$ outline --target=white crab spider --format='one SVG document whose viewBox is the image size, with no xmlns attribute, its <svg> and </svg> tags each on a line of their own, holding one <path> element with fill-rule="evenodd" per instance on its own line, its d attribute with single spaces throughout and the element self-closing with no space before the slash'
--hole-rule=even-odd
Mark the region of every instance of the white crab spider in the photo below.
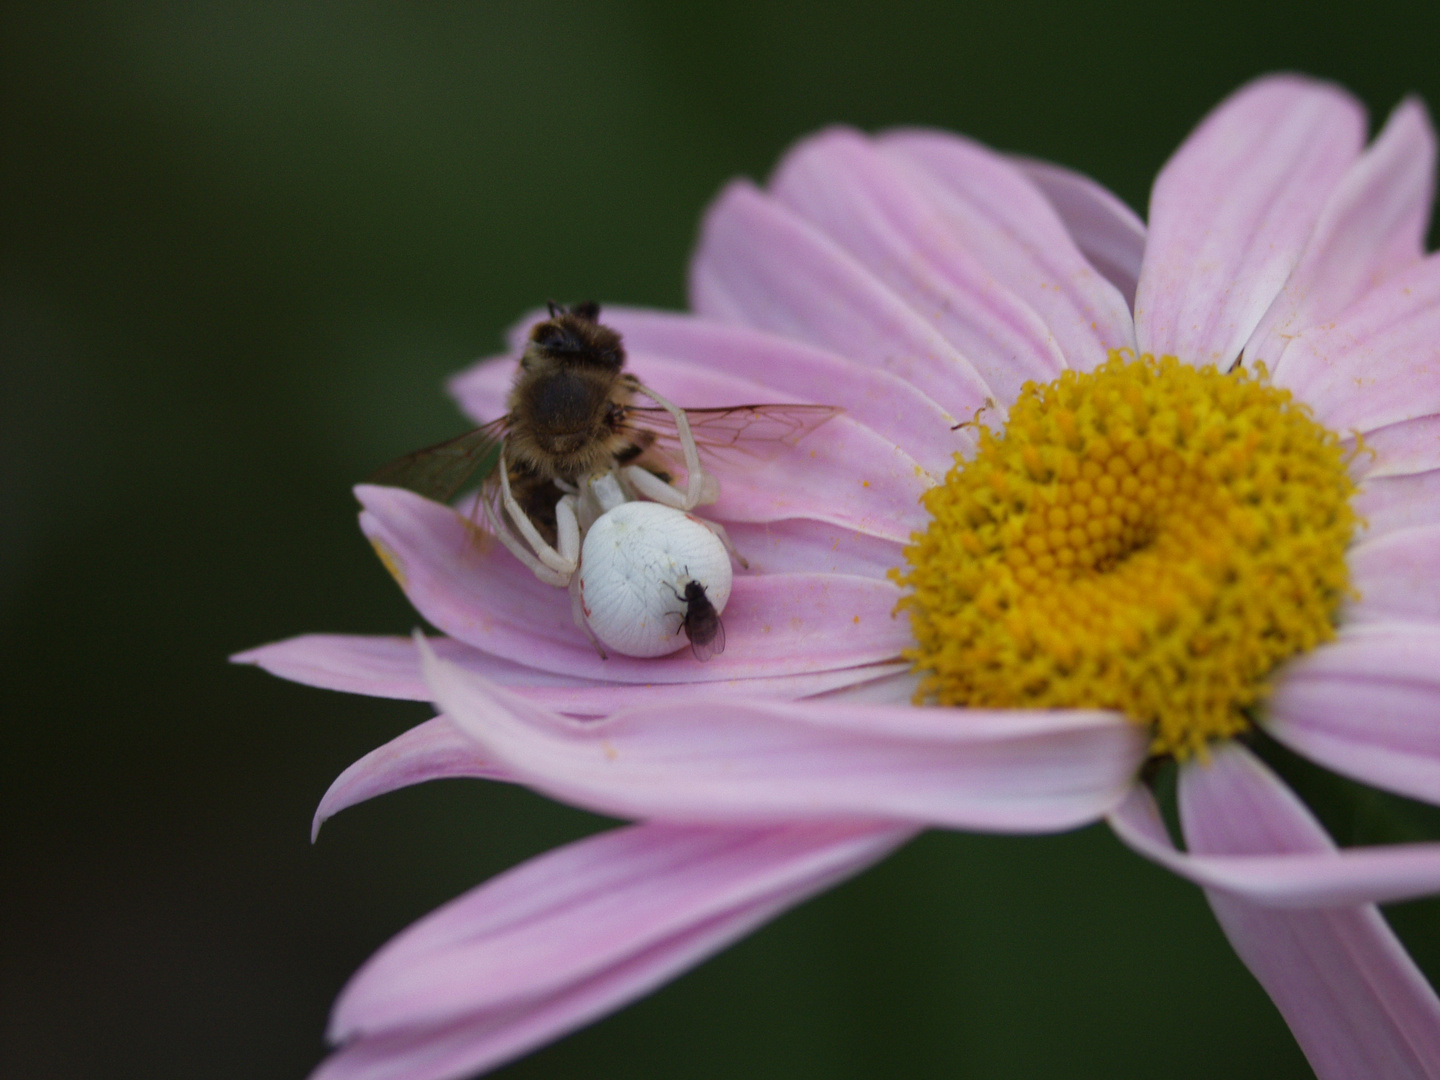
<svg viewBox="0 0 1440 1080">
<path fill-rule="evenodd" d="M 576 620 L 604 655 L 604 646 L 631 657 L 656 657 L 687 646 L 688 640 L 678 633 L 686 613 L 682 596 L 689 581 L 699 582 L 717 614 L 723 611 L 731 592 L 732 576 L 729 550 L 711 524 L 660 502 L 629 501 L 607 511 L 588 530 L 583 541 L 583 559 L 572 590 Z"/>
<path fill-rule="evenodd" d="M 642 500 L 615 470 L 564 492 L 557 504 L 558 551 L 549 547 L 517 505 L 515 526 L 535 548 L 534 554 L 510 533 L 490 502 L 482 505 L 495 534 L 540 580 L 570 590 L 573 619 L 604 659 L 606 645 L 625 655 L 655 657 L 684 646 L 685 639 L 673 640 L 675 627 L 672 623 L 668 636 L 657 634 L 660 611 L 674 612 L 674 604 L 665 605 L 667 583 L 681 587 L 691 579 L 701 582 L 718 614 L 730 591 L 730 557 L 748 567 L 722 526 L 663 503 Z M 597 529 L 602 537 L 630 536 L 641 543 L 632 559 L 617 558 L 610 552 L 611 541 L 589 542 Z M 688 577 L 674 573 L 673 560 L 664 553 L 673 551 L 697 569 Z M 599 608 L 584 599 L 587 579 L 592 593 L 600 595 Z M 636 577 L 646 566 L 664 571 L 644 579 Z M 588 561 L 596 564 L 592 573 L 576 574 Z M 636 626 L 629 632 L 620 628 L 632 617 Z M 714 568 L 717 550 L 724 574 Z"/>
</svg>

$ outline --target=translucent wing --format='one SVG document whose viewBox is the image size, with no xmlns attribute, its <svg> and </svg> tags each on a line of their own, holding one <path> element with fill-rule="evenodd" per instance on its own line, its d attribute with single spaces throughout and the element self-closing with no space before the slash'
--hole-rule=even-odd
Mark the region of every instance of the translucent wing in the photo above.
<svg viewBox="0 0 1440 1080">
<path fill-rule="evenodd" d="M 507 417 L 502 418 L 449 440 L 410 453 L 382 467 L 369 478 L 369 483 L 406 488 L 438 502 L 448 502 L 469 482 L 483 481 L 493 473 L 498 463 Z"/>
<path fill-rule="evenodd" d="M 737 451 L 753 456 L 765 457 L 777 452 L 783 447 L 794 446 L 809 433 L 845 410 L 836 406 L 775 403 L 684 410 L 697 446 L 703 451 Z M 679 446 L 675 420 L 667 410 L 657 407 L 630 406 L 626 415 L 637 428 L 655 431 L 658 442 L 670 449 Z"/>
<path fill-rule="evenodd" d="M 725 647 L 725 634 L 723 625 L 717 614 L 716 618 L 714 635 L 703 643 L 692 640 L 691 645 L 692 653 L 697 660 L 703 662 L 723 652 Z"/>
</svg>

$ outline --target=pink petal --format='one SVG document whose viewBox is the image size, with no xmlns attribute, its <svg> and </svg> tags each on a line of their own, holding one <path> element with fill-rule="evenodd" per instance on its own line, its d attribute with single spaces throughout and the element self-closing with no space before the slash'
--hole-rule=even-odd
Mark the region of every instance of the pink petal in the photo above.
<svg viewBox="0 0 1440 1080">
<path fill-rule="evenodd" d="M 887 579 L 890 570 L 903 563 L 903 547 L 894 541 L 823 522 L 807 519 L 792 519 L 776 522 L 729 522 L 727 529 L 733 542 L 749 563 L 752 572 L 765 574 L 818 572 Z"/>
<path fill-rule="evenodd" d="M 1285 1018 L 1319 1080 L 1434 1076 L 1440 1067 L 1440 1001 L 1373 905 L 1315 912 L 1277 912 L 1216 890 L 1206 895 L 1229 940 Z M 1312 815 L 1260 763 L 1236 745 L 1218 751 L 1213 765 L 1188 768 L 1180 789 L 1181 818 L 1188 846 L 1198 854 L 1323 853 L 1334 847 Z"/>
<path fill-rule="evenodd" d="M 1237 91 L 1203 121 L 1161 171 L 1152 190 L 1148 242 L 1134 306 L 1140 352 L 1176 356 L 1197 365 L 1216 364 L 1223 369 L 1233 361 L 1289 277 L 1326 201 L 1362 148 L 1365 131 L 1364 109 L 1348 95 L 1331 85 L 1289 75 L 1265 77 Z"/>
<path fill-rule="evenodd" d="M 557 849 L 496 878 L 431 914 L 384 946 L 352 979 L 334 1009 L 331 1036 L 356 1040 L 325 1062 L 311 1080 L 441 1080 L 488 1069 L 575 1029 L 650 991 L 796 903 L 860 871 L 908 839 L 911 831 L 860 825 L 783 826 L 769 829 L 704 828 L 655 823 L 618 829 Z"/>
<path fill-rule="evenodd" d="M 505 401 L 514 378 L 519 358 L 515 355 L 503 354 L 485 357 L 447 379 L 447 388 L 465 414 L 477 424 L 487 423 L 506 413 Z"/>
<path fill-rule="evenodd" d="M 1069 367 L 1086 370 L 1103 361 L 1109 348 L 1134 348 L 1134 324 L 1125 297 L 1084 258 L 1049 201 L 1014 162 L 973 141 L 949 133 L 914 129 L 888 132 L 876 140 L 890 159 L 918 168 L 912 180 L 944 212 L 961 244 L 1003 285 L 1037 313 L 1055 337 Z"/>
<path fill-rule="evenodd" d="M 1330 197 L 1288 282 L 1245 346 L 1246 362 L 1265 361 L 1273 373 L 1290 341 L 1307 328 L 1332 319 L 1371 289 L 1421 259 L 1434 195 L 1435 137 L 1423 104 L 1412 97 L 1398 106 L 1373 144 L 1352 165 Z"/>
<path fill-rule="evenodd" d="M 377 696 L 429 701 L 431 695 L 421 673 L 419 655 L 411 638 L 334 635 L 309 635 L 264 646 L 233 659 L 254 662 L 273 674 L 310 686 Z M 617 683 L 555 674 L 493 656 L 448 638 L 430 638 L 430 646 L 452 663 L 489 678 L 539 706 L 573 716 L 602 716 L 637 703 L 679 705 L 715 695 L 715 684 L 700 681 L 665 684 Z M 729 691 L 750 696 L 792 700 L 870 684 L 908 671 L 908 663 L 895 662 L 763 678 L 727 681 L 721 684 Z M 872 686 L 860 692 L 871 694 L 881 692 Z M 894 700 L 908 700 L 909 695 L 898 693 Z"/>
<path fill-rule="evenodd" d="M 441 1025 L 392 1029 L 357 1038 L 331 1055 L 311 1074 L 310 1080 L 461 1080 L 525 1054 L 590 1023 L 651 992 L 766 923 L 792 905 L 783 899 L 748 906 L 699 926 L 545 1000 L 531 1003 L 505 1012 L 489 1011 Z"/>
<path fill-rule="evenodd" d="M 1431 414 L 1365 432 L 1363 439 L 1363 449 L 1352 462 L 1352 473 L 1363 479 L 1410 475 L 1440 468 L 1440 415 Z M 1347 445 L 1354 446 L 1354 438 L 1345 440 Z"/>
<path fill-rule="evenodd" d="M 1012 162 L 1038 187 L 1058 214 L 1074 242 L 1089 263 L 1119 290 L 1128 305 L 1133 305 L 1146 239 L 1145 225 L 1129 206 L 1104 187 L 1089 177 L 1053 163 L 1027 158 L 1011 158 Z"/>
<path fill-rule="evenodd" d="M 1361 539 L 1373 539 L 1390 532 L 1440 523 L 1440 468 L 1423 472 L 1394 476 L 1367 478 L 1351 501 L 1366 527 Z"/>
<path fill-rule="evenodd" d="M 824 232 L 937 329 L 968 360 L 1003 401 L 1013 401 L 1026 381 L 1050 382 L 1067 366 L 1059 345 L 1037 313 L 1012 292 L 978 258 L 983 254 L 966 234 L 999 230 L 902 159 L 888 160 L 872 142 L 851 129 L 833 129 L 806 140 L 789 152 L 770 180 L 769 190 L 777 200 Z M 1024 187 L 1032 202 L 1042 201 L 1017 175 L 1016 186 Z M 958 203 L 959 213 L 949 213 L 943 202 Z M 966 230 L 968 216 L 976 227 Z"/>
<path fill-rule="evenodd" d="M 736 451 L 712 453 L 705 461 L 721 484 L 720 500 L 703 513 L 723 521 L 774 521 L 801 518 L 827 522 L 903 543 L 927 522 L 919 499 L 935 481 L 907 453 L 847 415 L 836 416 L 805 436 L 796 446 L 767 444 L 765 456 Z M 630 368 L 661 394 L 684 407 L 699 404 L 709 407 L 757 403 L 781 395 L 724 371 L 629 349 Z M 450 384 L 472 415 L 484 415 L 485 409 L 471 407 L 492 393 L 499 408 L 516 363 L 482 364 Z M 963 442 L 951 436 L 952 449 L 959 449 Z"/>
<path fill-rule="evenodd" d="M 330 1034 L 336 1040 L 379 1028 L 435 1023 L 544 998 L 711 919 L 846 868 L 881 857 L 913 832 L 866 824 L 783 825 L 762 829 L 649 823 L 604 832 L 533 859 L 436 910 L 388 943 L 354 976 L 336 1004 Z"/>
<path fill-rule="evenodd" d="M 764 457 L 747 455 L 744 451 L 709 454 L 705 464 L 721 484 L 720 500 L 700 512 L 726 522 L 774 522 L 803 519 L 827 523 L 900 543 L 908 542 L 911 533 L 925 529 L 929 519 L 919 500 L 938 480 L 895 444 L 842 413 L 805 436 L 795 447 L 780 446 Z M 671 400 L 704 402 L 711 407 L 750 403 L 765 395 L 763 387 L 738 388 L 736 380 L 691 366 L 638 353 L 636 367 L 655 379 L 654 387 Z M 948 430 L 954 452 L 967 443 Z"/>
<path fill-rule="evenodd" d="M 661 706 L 639 705 L 596 722 L 568 721 L 426 652 L 425 671 L 437 704 L 487 751 L 535 788 L 559 799 L 619 817 L 736 823 L 748 821 L 881 820 L 1003 831 L 1043 831 L 1073 827 L 1101 815 L 1121 798 L 1146 749 L 1143 731 L 1112 714 L 1100 712 L 971 711 L 825 702 L 787 703 L 717 696 L 679 710 Z"/>
<path fill-rule="evenodd" d="M 508 772 L 486 758 L 477 745 L 444 716 L 438 716 L 411 729 L 361 758 L 339 775 L 322 798 L 313 818 L 311 840 L 315 841 L 323 823 L 342 810 L 382 794 L 427 781 L 448 778 L 479 778 L 506 781 L 513 779 Z"/>
<path fill-rule="evenodd" d="M 1440 844 L 1413 844 L 1306 852 L 1262 851 L 1232 854 L 1199 854 L 1177 851 L 1172 844 L 1150 791 L 1139 783 L 1107 819 L 1118 836 L 1134 850 L 1199 886 L 1219 890 L 1263 907 L 1288 909 L 1345 906 L 1374 901 L 1387 902 L 1440 892 Z"/>
<path fill-rule="evenodd" d="M 970 419 L 994 394 L 972 365 L 921 316 L 820 231 L 747 182 L 738 180 L 727 187 L 705 216 L 698 250 L 691 263 L 690 296 L 693 309 L 705 316 L 773 332 L 832 351 L 906 380 L 956 418 Z"/>
<path fill-rule="evenodd" d="M 1265 725 L 1268 732 L 1294 750 L 1335 771 L 1373 785 L 1440 804 L 1440 624 L 1391 622 L 1360 624 L 1344 628 L 1337 642 L 1320 648 L 1285 666 L 1270 701 Z"/>
<path fill-rule="evenodd" d="M 311 838 L 314 843 L 324 822 L 342 810 L 379 795 L 411 785 L 443 778 L 478 778 L 507 781 L 514 778 L 483 754 L 477 744 L 441 715 L 406 732 L 352 764 L 329 786 L 313 817 Z M 752 680 L 744 684 L 744 692 L 784 700 L 819 694 L 845 693 L 847 699 L 901 701 L 913 693 L 915 682 L 901 663 L 779 679 Z M 598 715 L 637 703 L 679 706 L 715 693 L 705 682 L 670 686 L 601 686 L 569 691 L 527 687 L 517 692 L 544 706 L 577 715 Z M 423 690 L 418 653 L 411 639 L 373 639 L 384 643 L 401 642 Z M 449 639 L 434 639 L 431 645 L 444 647 Z"/>
<path fill-rule="evenodd" d="M 1390 532 L 1355 545 L 1347 555 L 1352 585 L 1360 594 L 1360 600 L 1348 607 L 1347 618 L 1363 621 L 1406 619 L 1440 622 L 1440 524 Z"/>
<path fill-rule="evenodd" d="M 913 704 L 920 687 L 921 676 L 912 669 L 890 672 L 879 677 L 814 695 L 816 701 L 837 701 L 883 705 Z"/>
<path fill-rule="evenodd" d="M 1367 431 L 1440 412 L 1440 256 L 1431 256 L 1381 284 L 1330 322 L 1306 330 L 1287 347 L 1275 383 L 1286 386 L 1311 407 L 1319 421 L 1334 431 Z"/>
<path fill-rule="evenodd" d="M 906 381 L 884 371 L 851 362 L 837 354 L 755 330 L 673 313 L 613 307 L 605 308 L 604 321 L 621 332 L 628 348 L 713 370 L 723 371 L 763 387 L 766 401 L 774 400 L 776 391 L 788 398 L 841 405 L 849 418 L 869 428 L 910 455 L 931 472 L 942 476 L 950 467 L 954 453 L 974 445 L 970 432 L 951 430 L 963 417 L 953 417 Z"/>
<path fill-rule="evenodd" d="M 1440 1054 L 1440 1041 L 1436 1037 L 1440 1003 L 1375 906 L 1312 912 L 1280 912 L 1255 906 L 1223 893 L 1211 892 L 1207 898 L 1230 943 L 1281 1012 L 1319 1080 L 1357 1080 L 1385 1077 L 1433 1077 Z"/>
<path fill-rule="evenodd" d="M 310 686 L 376 697 L 428 701 L 430 696 L 422 677 L 413 640 L 409 637 L 309 634 L 265 645 L 231 656 L 232 662 L 253 664 L 278 677 Z M 595 685 L 594 681 L 543 671 L 479 651 L 450 638 L 431 638 L 431 647 L 444 658 L 508 687 L 579 688 Z"/>
<path fill-rule="evenodd" d="M 412 604 L 434 626 L 477 649 L 542 670 L 608 682 L 660 684 L 747 679 L 820 672 L 895 661 L 909 640 L 908 623 L 892 616 L 900 591 L 891 582 L 834 574 L 736 574 L 725 616 L 727 651 L 703 664 L 684 650 L 668 657 L 642 660 L 615 655 L 603 661 L 573 623 L 567 593 L 538 581 L 498 544 L 478 545 L 471 525 L 452 510 L 404 490 L 361 485 L 355 492 L 367 510 L 360 516 L 364 533 L 384 552 Z"/>
<path fill-rule="evenodd" d="M 574 717 L 600 717 L 640 704 L 681 708 L 699 701 L 710 701 L 719 693 L 789 701 L 861 687 L 905 673 L 909 666 L 903 662 L 890 662 L 767 677 L 654 684 L 593 682 L 585 687 L 568 688 L 521 687 L 514 690 L 516 694 L 540 707 Z"/>
</svg>

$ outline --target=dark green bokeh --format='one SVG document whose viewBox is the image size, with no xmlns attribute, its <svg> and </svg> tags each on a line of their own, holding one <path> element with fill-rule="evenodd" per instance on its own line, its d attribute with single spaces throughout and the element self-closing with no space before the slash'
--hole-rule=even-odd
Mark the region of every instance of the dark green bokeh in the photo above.
<svg viewBox="0 0 1440 1080">
<path fill-rule="evenodd" d="M 1247 77 L 1281 67 L 1344 81 L 1380 115 L 1408 91 L 1440 103 L 1433 4 L 1322 8 L 1312 3 L 1080 4 L 719 5 L 630 2 L 442 5 L 193 3 L 73 7 L 7 3 L 0 15 L 0 684 L 5 704 L 0 1073 L 63 1078 L 299 1077 L 319 1059 L 325 1011 L 346 975 L 393 931 L 486 876 L 604 823 L 505 786 L 445 781 L 343 813 L 310 848 L 308 818 L 330 779 L 354 758 L 428 714 L 424 707 L 318 693 L 225 665 L 230 651 L 306 630 L 405 632 L 417 621 L 358 536 L 348 485 L 391 456 L 461 429 L 440 380 L 500 344 L 502 329 L 546 296 L 679 307 L 699 211 L 729 175 L 762 175 L 792 139 L 827 122 L 939 124 L 1090 172 L 1142 209 L 1152 174 L 1202 113 Z M 1305 1065 L 1274 1009 L 1231 953 L 1198 894 L 1094 830 L 1048 839 L 931 835 L 856 882 L 813 902 L 641 1004 L 508 1068 L 508 1076 L 732 1077 L 1305 1076 Z M 1334 780 L 1270 747 L 1266 751 L 1345 841 L 1440 835 L 1432 812 Z M 1430 976 L 1440 975 L 1440 907 L 1426 902 L 1392 910 L 1392 918 Z"/>
</svg>

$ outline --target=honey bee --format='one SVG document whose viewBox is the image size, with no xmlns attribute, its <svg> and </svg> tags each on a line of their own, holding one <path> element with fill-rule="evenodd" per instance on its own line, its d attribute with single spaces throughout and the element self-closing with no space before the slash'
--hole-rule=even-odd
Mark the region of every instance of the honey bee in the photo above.
<svg viewBox="0 0 1440 1080">
<path fill-rule="evenodd" d="M 684 631 L 690 643 L 693 656 L 702 663 L 725 650 L 725 631 L 718 612 L 708 597 L 704 585 L 693 579 L 686 583 L 683 594 L 671 587 L 677 599 L 686 604 L 681 620 L 676 632 Z"/>
<path fill-rule="evenodd" d="M 582 528 L 619 499 L 645 498 L 687 511 L 718 498 L 718 483 L 701 465 L 698 447 L 723 448 L 754 441 L 792 443 L 842 410 L 829 406 L 776 404 L 688 410 L 679 408 L 624 370 L 625 353 L 619 333 L 599 322 L 599 304 L 587 301 L 567 307 L 550 302 L 548 318 L 532 327 L 506 402 L 506 415 L 451 440 L 409 454 L 375 472 L 370 482 L 407 488 L 439 502 L 449 502 L 467 482 L 479 478 L 482 492 L 477 502 L 495 536 L 541 580 L 567 586 L 578 564 Z M 665 448 L 678 450 L 686 477 L 677 487 Z M 594 481 L 613 477 L 604 500 L 594 496 Z M 649 399 L 655 406 L 636 406 L 636 396 Z"/>
</svg>

